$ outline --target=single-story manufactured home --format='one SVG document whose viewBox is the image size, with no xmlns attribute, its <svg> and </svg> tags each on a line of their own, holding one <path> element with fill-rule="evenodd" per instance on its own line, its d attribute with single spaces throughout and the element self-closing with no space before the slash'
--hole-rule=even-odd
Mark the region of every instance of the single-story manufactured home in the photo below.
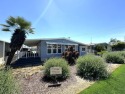
<svg viewBox="0 0 125 94">
<path fill-rule="evenodd" d="M 22 48 L 18 51 L 16 52 L 14 57 L 13 62 L 16 60 L 18 60 L 20 58 L 27 58 L 31 57 L 35 58 L 36 57 L 40 57 L 41 61 L 45 61 L 45 60 L 50 58 L 53 57 L 61 57 L 63 52 L 67 50 L 69 46 L 73 46 L 74 50 L 79 52 L 80 56 L 86 54 L 88 51 L 88 45 L 83 43 L 79 42 L 66 38 L 45 38 L 43 39 L 27 39 L 24 44 Z M 6 62 L 8 53 L 10 52 L 9 43 L 4 41 L 0 41 L 0 64 L 2 64 Z"/>
<path fill-rule="evenodd" d="M 75 41 L 70 39 L 64 38 L 52 38 L 48 39 L 27 39 L 24 44 L 25 45 L 32 48 L 32 47 L 35 48 L 36 46 L 36 53 L 38 53 L 38 55 L 41 59 L 41 61 L 43 61 L 49 58 L 54 57 L 61 57 L 63 52 L 66 51 L 69 46 L 73 46 L 74 50 L 79 52 L 80 55 L 83 55 L 87 53 L 88 52 L 87 47 L 88 49 L 88 45 L 80 42 Z M 28 56 L 27 54 L 26 56 Z"/>
<path fill-rule="evenodd" d="M 7 53 L 10 51 L 9 44 L 10 43 L 0 40 L 0 64 L 6 63 L 5 62 L 7 57 Z"/>
</svg>

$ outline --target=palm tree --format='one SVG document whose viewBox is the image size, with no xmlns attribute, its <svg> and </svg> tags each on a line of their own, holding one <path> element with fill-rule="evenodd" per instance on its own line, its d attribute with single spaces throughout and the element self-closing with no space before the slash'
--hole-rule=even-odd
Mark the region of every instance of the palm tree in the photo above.
<svg viewBox="0 0 125 94">
<path fill-rule="evenodd" d="M 5 24 L 1 24 L 2 27 L 3 25 L 2 31 L 14 31 L 11 38 L 10 47 L 10 53 L 7 60 L 6 65 L 7 66 L 9 66 L 11 63 L 15 53 L 17 50 L 21 50 L 20 49 L 24 43 L 24 42 L 26 38 L 26 34 L 33 33 L 34 32 L 32 27 L 31 29 L 31 24 L 28 20 L 27 22 L 24 18 L 17 16 L 19 17 L 14 17 L 10 16 L 6 21 L 6 26 Z"/>
</svg>

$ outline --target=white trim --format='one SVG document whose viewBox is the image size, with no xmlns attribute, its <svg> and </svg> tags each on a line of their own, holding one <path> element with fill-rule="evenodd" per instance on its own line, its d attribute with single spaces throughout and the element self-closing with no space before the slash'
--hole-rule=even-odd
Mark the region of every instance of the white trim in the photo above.
<svg viewBox="0 0 125 94">
<path fill-rule="evenodd" d="M 80 47 L 81 51 L 81 52 L 87 52 L 85 51 L 87 50 L 86 46 L 80 46 L 81 48 Z M 82 48 L 85 48 L 85 50 L 83 51 L 82 50 Z"/>
<path fill-rule="evenodd" d="M 47 52 L 47 55 L 58 54 L 62 54 L 62 45 L 60 44 L 55 44 L 57 45 L 56 52 L 57 53 L 53 53 L 53 49 L 55 48 L 48 48 L 48 43 L 46 48 Z M 60 47 L 61 50 L 61 53 L 58 53 L 58 45 L 61 45 L 61 49 Z M 48 53 L 48 49 L 51 49 L 51 53 Z M 50 45 L 52 45 L 51 43 Z"/>
<path fill-rule="evenodd" d="M 64 51 L 66 51 L 66 49 L 69 49 L 65 47 L 68 46 L 68 47 L 71 46 L 76 46 L 74 48 L 75 52 L 77 49 L 77 45 L 64 45 Z"/>
<path fill-rule="evenodd" d="M 75 45 L 75 51 L 78 51 L 78 47 L 79 46 Z"/>
<path fill-rule="evenodd" d="M 86 46 L 82 46 L 79 46 L 80 51 L 80 55 L 82 55 L 82 53 L 87 51 L 87 50 Z M 85 49 L 85 51 L 82 51 L 82 48 L 84 47 Z"/>
<path fill-rule="evenodd" d="M 54 44 L 67 45 L 79 45 L 74 43 L 69 43 L 57 42 L 45 42 L 48 44 Z"/>
</svg>

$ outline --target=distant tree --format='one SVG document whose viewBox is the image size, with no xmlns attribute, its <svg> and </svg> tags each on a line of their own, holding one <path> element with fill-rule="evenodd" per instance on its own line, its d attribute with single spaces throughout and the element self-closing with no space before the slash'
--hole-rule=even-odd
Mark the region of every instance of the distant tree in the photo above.
<svg viewBox="0 0 125 94">
<path fill-rule="evenodd" d="M 114 38 L 111 38 L 109 44 L 111 45 L 118 44 L 116 43 L 120 42 L 122 41 L 115 39 L 117 38 L 112 39 Z"/>
<path fill-rule="evenodd" d="M 27 22 L 24 18 L 17 16 L 19 17 L 14 17 L 10 16 L 6 21 L 6 25 L 4 24 L 0 24 L 3 26 L 2 31 L 13 31 L 11 30 L 13 27 L 14 31 L 13 29 L 14 33 L 12 35 L 10 44 L 10 48 L 11 50 L 8 58 L 6 64 L 6 66 L 9 66 L 10 65 L 16 51 L 19 50 L 20 50 L 20 49 L 24 43 L 24 42 L 26 38 L 26 34 L 33 33 L 34 32 L 32 28 L 31 29 L 31 24 L 28 20 Z"/>
<path fill-rule="evenodd" d="M 112 38 L 111 37 L 110 42 L 117 42 L 117 39 L 115 37 L 114 39 Z"/>
<path fill-rule="evenodd" d="M 100 44 L 96 44 L 94 48 L 95 52 L 99 52 L 107 50 L 107 49 L 109 45 L 106 43 L 98 43 Z"/>
<path fill-rule="evenodd" d="M 112 45 L 112 50 L 115 51 L 120 51 L 125 49 L 125 43 L 123 42 L 119 42 L 116 44 Z"/>
<path fill-rule="evenodd" d="M 101 44 L 104 48 L 106 50 L 109 45 L 108 43 L 99 43 L 100 46 Z"/>
<path fill-rule="evenodd" d="M 96 47 L 93 49 L 97 52 L 105 51 L 106 50 L 105 46 L 101 45 L 102 44 L 98 44 L 94 46 Z"/>
</svg>

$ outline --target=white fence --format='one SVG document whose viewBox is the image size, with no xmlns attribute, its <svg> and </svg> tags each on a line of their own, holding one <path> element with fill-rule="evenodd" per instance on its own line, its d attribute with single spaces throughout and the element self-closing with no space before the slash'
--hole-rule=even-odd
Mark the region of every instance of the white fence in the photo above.
<svg viewBox="0 0 125 94">
<path fill-rule="evenodd" d="M 22 58 L 26 58 L 33 57 L 36 58 L 34 57 L 39 57 L 39 54 L 36 52 L 30 52 L 25 51 L 21 52 L 17 52 L 17 59 Z"/>
</svg>

